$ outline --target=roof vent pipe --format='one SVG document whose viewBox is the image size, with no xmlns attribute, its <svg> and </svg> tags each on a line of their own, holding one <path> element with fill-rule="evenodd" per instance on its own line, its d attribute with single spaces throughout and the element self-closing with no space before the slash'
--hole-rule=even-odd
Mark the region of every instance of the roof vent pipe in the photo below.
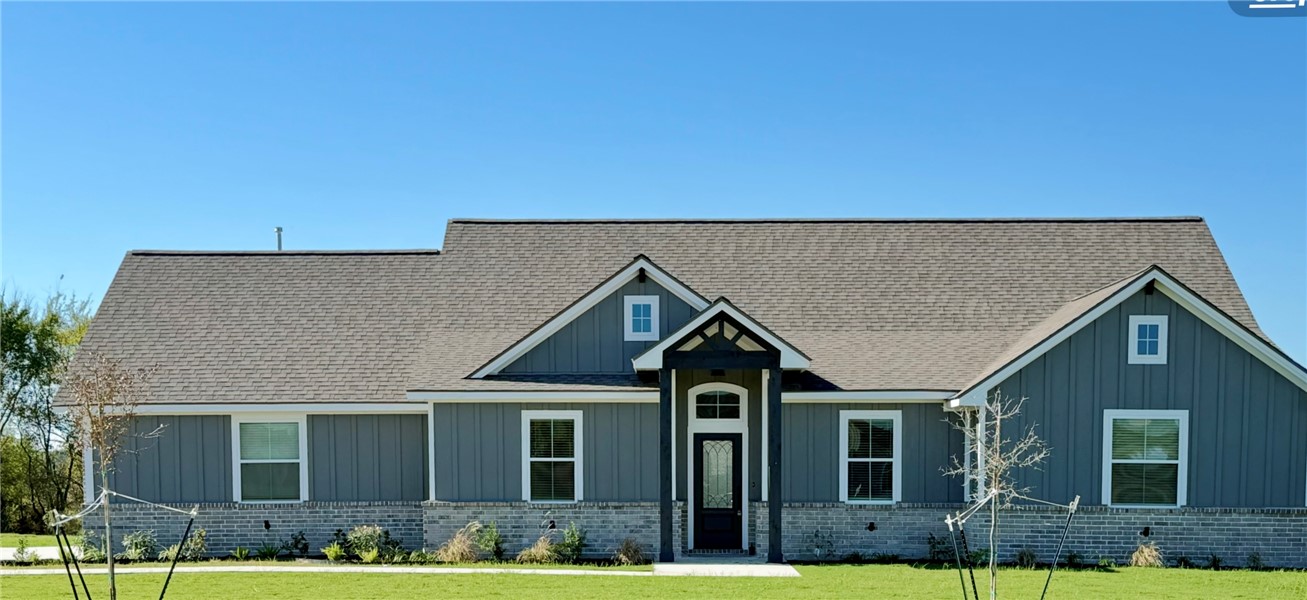
<svg viewBox="0 0 1307 600">
<path fill-rule="evenodd" d="M 276 247 L 277 251 L 282 251 L 282 238 L 283 228 L 279 226 L 274 228 L 276 236 Z"/>
</svg>

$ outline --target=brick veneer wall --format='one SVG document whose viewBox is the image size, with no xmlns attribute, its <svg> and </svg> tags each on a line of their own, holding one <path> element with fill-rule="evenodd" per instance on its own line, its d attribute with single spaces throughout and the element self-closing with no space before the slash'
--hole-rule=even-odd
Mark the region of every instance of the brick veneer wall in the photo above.
<svg viewBox="0 0 1307 600">
<path fill-rule="evenodd" d="M 561 541 L 563 531 L 573 521 L 586 532 L 588 542 L 583 555 L 593 558 L 610 558 L 621 542 L 628 537 L 635 539 L 649 556 L 655 557 L 659 544 L 659 505 L 655 502 L 610 503 L 606 502 L 583 502 L 575 504 L 535 504 L 523 502 L 428 502 L 423 505 L 425 540 L 427 549 L 436 549 L 470 521 L 485 523 L 495 522 L 503 538 L 506 554 L 511 556 L 533 543 L 547 530 L 542 526 L 551 521 L 556 525 L 552 534 L 555 542 Z"/>
<path fill-rule="evenodd" d="M 205 528 L 208 551 L 211 556 L 227 556 L 237 545 L 253 549 L 265 543 L 280 543 L 288 540 L 293 533 L 304 530 L 310 545 L 310 554 L 320 554 L 320 549 L 329 543 L 336 529 L 348 530 L 356 525 L 375 524 L 386 528 L 408 548 L 416 548 L 422 544 L 423 522 L 422 504 L 415 502 L 308 502 L 292 504 L 255 504 L 215 503 L 199 504 L 194 528 Z M 139 530 L 153 530 L 161 548 L 176 544 L 185 530 L 189 517 L 152 506 L 132 503 L 111 505 L 115 552 L 122 552 L 121 536 Z M 85 528 L 102 535 L 103 522 L 98 511 L 86 519 Z M 196 505 L 169 505 L 187 511 Z M 271 528 L 264 529 L 265 519 Z"/>
<path fill-rule="evenodd" d="M 1307 508 L 1267 509 L 1192 508 L 1172 509 L 1115 509 L 1099 506 L 1080 507 L 1072 523 L 1062 557 L 1074 550 L 1087 562 L 1094 563 L 1102 556 L 1123 564 L 1142 539 L 1139 533 L 1148 526 L 1151 540 L 1158 545 L 1168 563 L 1183 555 L 1200 563 L 1210 554 L 1219 555 L 1228 566 L 1243 566 L 1249 554 L 1258 553 L 1267 566 L 1307 568 Z M 784 508 L 783 539 L 787 560 L 812 560 L 819 545 L 816 533 L 829 543 L 830 555 L 836 559 L 854 551 L 868 557 L 874 554 L 893 554 L 905 559 L 928 557 L 927 534 L 949 539 L 943 516 L 962 507 L 954 504 L 903 504 L 896 506 L 859 506 L 836 503 L 787 503 Z M 1002 511 L 999 516 L 1000 560 L 1011 561 L 1020 550 L 1029 546 L 1042 561 L 1052 559 L 1066 519 L 1066 511 L 1053 508 L 1020 506 Z M 766 503 L 752 503 L 755 538 L 760 554 L 768 548 Z M 988 513 L 983 510 L 966 523 L 972 550 L 983 547 L 988 525 Z M 877 525 L 875 531 L 866 530 L 869 523 Z"/>
</svg>

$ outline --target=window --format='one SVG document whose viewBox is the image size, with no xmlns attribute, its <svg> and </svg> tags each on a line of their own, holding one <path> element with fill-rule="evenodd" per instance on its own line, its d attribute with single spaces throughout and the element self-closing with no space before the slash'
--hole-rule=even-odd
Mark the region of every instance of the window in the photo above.
<svg viewBox="0 0 1307 600">
<path fill-rule="evenodd" d="M 1167 364 L 1167 341 L 1168 317 L 1163 315 L 1131 315 L 1129 319 L 1129 331 L 1128 364 Z"/>
<path fill-rule="evenodd" d="M 234 465 L 233 484 L 234 498 L 239 502 L 295 502 L 307 500 L 308 492 L 305 423 L 305 416 L 274 417 L 267 415 L 253 415 L 249 417 L 232 416 Z"/>
<path fill-rule="evenodd" d="M 1106 410 L 1105 415 L 1103 486 L 1103 503 L 1112 506 L 1182 506 L 1186 503 L 1188 428 L 1188 410 Z"/>
<path fill-rule="evenodd" d="M 700 393 L 696 396 L 695 417 L 699 419 L 739 419 L 741 415 L 741 398 L 739 394 L 727 391 L 709 391 Z"/>
<path fill-rule="evenodd" d="M 659 337 L 659 297 L 654 295 L 633 295 L 624 297 L 625 341 L 657 341 Z"/>
<path fill-rule="evenodd" d="M 581 458 L 582 454 L 581 411 L 522 411 L 523 473 L 522 477 L 523 499 L 532 502 L 574 502 L 582 499 L 582 477 Z"/>
<path fill-rule="evenodd" d="M 901 497 L 901 411 L 841 411 L 840 445 L 841 449 L 840 482 L 840 501 L 852 503 L 897 503 Z"/>
</svg>

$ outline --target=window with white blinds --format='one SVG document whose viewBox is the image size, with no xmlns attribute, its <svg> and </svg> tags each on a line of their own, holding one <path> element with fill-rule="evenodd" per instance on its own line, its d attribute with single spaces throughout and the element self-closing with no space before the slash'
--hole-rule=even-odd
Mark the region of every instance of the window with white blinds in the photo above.
<svg viewBox="0 0 1307 600">
<path fill-rule="evenodd" d="M 304 419 L 300 417 L 284 420 L 272 420 L 262 416 L 261 420 L 248 420 L 234 419 L 236 466 L 234 485 L 237 500 L 243 502 L 281 502 L 305 500 L 304 427 Z"/>
<path fill-rule="evenodd" d="M 840 450 L 841 454 L 840 475 L 840 501 L 852 503 L 892 503 L 901 500 L 901 411 L 841 411 Z"/>
<path fill-rule="evenodd" d="M 1105 412 L 1104 456 L 1104 503 L 1113 506 L 1167 507 L 1182 506 L 1186 503 L 1188 427 L 1188 410 L 1110 410 Z"/>
<path fill-rule="evenodd" d="M 581 499 L 582 482 L 581 465 L 581 411 L 523 411 L 523 499 L 532 502 L 574 502 Z"/>
</svg>

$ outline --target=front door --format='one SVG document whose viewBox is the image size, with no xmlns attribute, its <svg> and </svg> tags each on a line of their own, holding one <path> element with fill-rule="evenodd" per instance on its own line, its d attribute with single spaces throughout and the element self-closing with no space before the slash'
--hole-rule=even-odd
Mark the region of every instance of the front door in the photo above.
<svg viewBox="0 0 1307 600">
<path fill-rule="evenodd" d="M 742 434 L 720 433 L 700 433 L 694 435 L 695 502 L 693 507 L 695 528 L 694 548 L 699 549 L 742 549 Z"/>
</svg>

